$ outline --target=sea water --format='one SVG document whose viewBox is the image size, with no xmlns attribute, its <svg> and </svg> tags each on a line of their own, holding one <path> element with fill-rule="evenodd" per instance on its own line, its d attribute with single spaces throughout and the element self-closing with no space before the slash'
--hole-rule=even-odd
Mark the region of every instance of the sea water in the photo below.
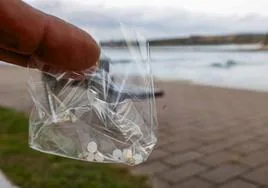
<svg viewBox="0 0 268 188">
<path fill-rule="evenodd" d="M 261 45 L 258 44 L 254 45 L 240 45 L 196 46 L 174 46 L 152 47 L 150 49 L 150 59 L 152 67 L 152 73 L 157 79 L 166 80 L 187 80 L 197 84 L 201 84 L 217 86 L 255 90 L 268 90 L 268 51 L 258 51 Z M 112 61 L 111 72 L 120 74 L 123 71 L 128 70 L 129 74 L 138 75 L 140 70 L 132 68 L 133 62 L 139 60 L 139 58 L 133 59 L 140 53 L 132 52 L 125 48 L 111 48 L 105 47 L 103 49 L 105 53 Z"/>
<path fill-rule="evenodd" d="M 252 90 L 268 90 L 268 51 L 259 51 L 260 45 L 256 44 L 257 45 L 229 45 L 207 46 L 175 46 L 153 47 L 150 48 L 150 57 L 153 75 L 158 79 L 165 80 L 187 80 L 197 84 L 201 84 L 225 87 L 249 89 Z M 133 52 L 129 52 L 129 50 L 125 48 L 107 48 L 104 49 L 106 56 L 112 59 L 112 72 L 116 73 L 120 73 L 128 67 L 129 73 L 134 75 L 139 74 L 139 70 L 130 68 L 134 61 L 138 61 L 138 58 L 133 58 Z"/>
</svg>

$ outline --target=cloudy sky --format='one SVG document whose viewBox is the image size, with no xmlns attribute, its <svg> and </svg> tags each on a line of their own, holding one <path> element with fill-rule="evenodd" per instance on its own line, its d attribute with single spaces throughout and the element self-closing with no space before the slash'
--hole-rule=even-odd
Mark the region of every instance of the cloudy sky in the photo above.
<svg viewBox="0 0 268 188">
<path fill-rule="evenodd" d="M 131 36 L 138 32 L 140 36 L 147 38 L 175 37 L 180 36 L 187 36 L 195 34 L 225 34 L 241 32 L 268 32 L 268 0 L 24 0 L 35 7 L 64 19 L 91 33 L 95 37 L 100 40 L 114 39 L 123 37 L 127 35 Z"/>
</svg>

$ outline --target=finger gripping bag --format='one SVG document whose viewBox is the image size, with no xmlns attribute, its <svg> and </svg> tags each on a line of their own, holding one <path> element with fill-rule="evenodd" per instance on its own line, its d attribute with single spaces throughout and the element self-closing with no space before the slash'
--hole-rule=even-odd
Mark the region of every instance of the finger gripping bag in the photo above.
<svg viewBox="0 0 268 188">
<path fill-rule="evenodd" d="M 29 144 L 32 149 L 51 154 L 70 158 L 92 162 L 107 163 L 121 163 L 129 165 L 136 165 L 142 163 L 148 159 L 157 141 L 156 135 L 157 125 L 157 121 L 155 109 L 155 101 L 154 88 L 149 55 L 149 44 L 145 39 L 132 29 L 118 22 L 113 22 L 115 29 L 120 36 L 120 42 L 116 43 L 112 42 L 104 42 L 98 41 L 101 49 L 101 55 L 95 67 L 89 69 L 79 73 L 75 72 L 54 73 L 36 70 L 31 72 L 29 80 L 29 89 L 34 105 L 30 118 L 29 129 Z M 102 18 L 99 15 L 90 19 L 93 21 L 98 21 Z"/>
</svg>

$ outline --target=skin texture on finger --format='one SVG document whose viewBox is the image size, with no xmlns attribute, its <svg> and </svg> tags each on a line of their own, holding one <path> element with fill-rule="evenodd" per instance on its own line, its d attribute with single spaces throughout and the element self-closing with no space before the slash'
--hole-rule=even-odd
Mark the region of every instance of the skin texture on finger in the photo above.
<svg viewBox="0 0 268 188">
<path fill-rule="evenodd" d="M 97 62 L 100 51 L 95 42 L 87 33 L 79 29 L 74 26 L 63 21 L 55 17 L 50 16 L 47 23 L 43 37 L 43 39 L 34 54 L 37 59 L 50 65 L 55 65 L 59 67 L 63 67 L 69 70 L 82 70 L 94 66 Z"/>
<path fill-rule="evenodd" d="M 0 60 L 15 65 L 23 67 L 32 68 L 36 68 L 42 71 L 53 74 L 60 73 L 62 73 L 66 70 L 63 70 L 57 67 L 53 67 L 45 64 L 42 64 L 42 65 L 35 61 L 31 56 L 19 54 L 17 53 L 2 49 L 0 49 Z M 32 62 L 31 64 L 28 62 Z"/>
<path fill-rule="evenodd" d="M 14 52 L 23 54 L 28 55 L 32 54 L 38 46 L 43 35 L 47 17 L 44 13 L 34 9 L 22 1 L 18 0 L 0 0 L 0 47 Z"/>
<path fill-rule="evenodd" d="M 100 50 L 93 38 L 89 34 L 70 24 L 60 19 L 50 15 L 48 15 L 37 10 L 20 0 L 0 0 L 0 49 L 10 51 L 9 57 L 0 57 L 1 60 L 20 65 L 22 62 L 16 62 L 19 55 L 33 57 L 28 59 L 34 60 L 52 67 L 61 67 L 61 69 L 76 71 L 84 70 L 93 66 L 97 63 L 100 54 Z M 26 61 L 24 66 L 35 62 Z M 14 54 L 14 59 L 12 59 L 12 51 Z"/>
<path fill-rule="evenodd" d="M 16 65 L 26 67 L 30 57 L 26 55 L 18 54 L 17 53 L 2 49 L 0 49 L 0 60 L 3 61 Z"/>
</svg>

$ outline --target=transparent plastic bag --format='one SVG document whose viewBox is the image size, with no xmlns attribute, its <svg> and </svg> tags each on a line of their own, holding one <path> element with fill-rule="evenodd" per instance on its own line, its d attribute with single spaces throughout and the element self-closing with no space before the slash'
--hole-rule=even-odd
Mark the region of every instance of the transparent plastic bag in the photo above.
<svg viewBox="0 0 268 188">
<path fill-rule="evenodd" d="M 29 135 L 29 143 L 31 148 L 43 152 L 70 158 L 93 162 L 116 163 L 121 163 L 129 165 L 136 165 L 146 161 L 153 149 L 157 141 L 156 135 L 157 125 L 157 121 L 155 109 L 155 99 L 153 81 L 149 58 L 149 45 L 145 39 L 132 30 L 124 28 L 123 24 L 117 24 L 118 31 L 124 40 L 125 47 L 109 47 L 100 45 L 101 49 L 101 57 L 96 67 L 79 74 L 79 79 L 75 79 L 71 76 L 79 73 L 69 72 L 53 74 L 36 70 L 30 77 L 29 82 L 29 91 L 34 103 L 34 107 L 30 116 Z M 128 57 L 129 63 L 125 64 L 115 62 L 116 60 L 109 58 L 109 54 L 114 57 L 112 54 L 120 49 L 124 52 L 124 56 Z M 40 77 L 36 78 L 37 73 Z"/>
</svg>

